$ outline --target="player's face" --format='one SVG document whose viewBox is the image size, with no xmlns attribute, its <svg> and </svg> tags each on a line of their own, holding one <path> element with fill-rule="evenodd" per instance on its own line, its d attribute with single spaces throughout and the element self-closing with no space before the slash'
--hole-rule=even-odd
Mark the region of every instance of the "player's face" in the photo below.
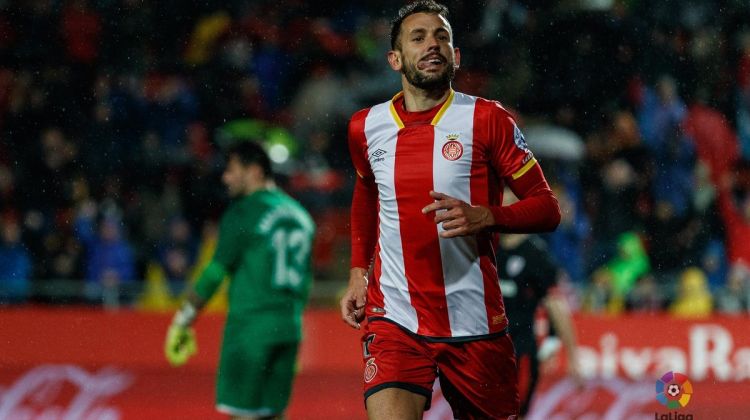
<svg viewBox="0 0 750 420">
<path fill-rule="evenodd" d="M 400 36 L 400 47 L 388 58 L 393 68 L 400 71 L 411 85 L 421 89 L 430 90 L 438 88 L 448 88 L 455 75 L 456 70 L 460 62 L 460 55 L 458 49 L 453 47 L 451 27 L 447 20 L 440 15 L 424 13 L 417 13 L 409 16 L 402 22 Z"/>
<path fill-rule="evenodd" d="M 249 170 L 247 166 L 243 165 L 239 159 L 235 156 L 230 156 L 224 172 L 222 176 L 222 180 L 227 187 L 230 197 L 235 197 L 243 195 L 248 192 L 249 182 L 248 180 L 249 176 Z"/>
</svg>

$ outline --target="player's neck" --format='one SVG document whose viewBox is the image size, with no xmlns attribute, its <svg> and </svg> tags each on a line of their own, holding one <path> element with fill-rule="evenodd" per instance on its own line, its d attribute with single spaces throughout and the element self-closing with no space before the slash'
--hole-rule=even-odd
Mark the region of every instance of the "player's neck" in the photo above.
<svg viewBox="0 0 750 420">
<path fill-rule="evenodd" d="M 248 186 L 245 191 L 245 196 L 248 196 L 258 191 L 263 190 L 270 190 L 276 188 L 276 183 L 272 180 L 265 180 L 257 183 L 253 183 Z"/>
<path fill-rule="evenodd" d="M 450 93 L 450 85 L 446 86 L 447 87 L 431 90 L 425 90 L 414 86 L 406 82 L 403 84 L 404 100 L 404 106 L 407 112 L 416 112 L 428 110 L 433 108 L 446 100 Z"/>
</svg>

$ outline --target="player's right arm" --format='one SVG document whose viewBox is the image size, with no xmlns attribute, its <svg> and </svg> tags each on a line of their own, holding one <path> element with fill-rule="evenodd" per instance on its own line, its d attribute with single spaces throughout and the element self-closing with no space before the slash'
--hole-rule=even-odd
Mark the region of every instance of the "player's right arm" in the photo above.
<svg viewBox="0 0 750 420">
<path fill-rule="evenodd" d="M 367 274 L 369 263 L 372 258 L 377 238 L 377 203 L 378 197 L 377 186 L 367 158 L 367 149 L 364 126 L 367 109 L 354 114 L 349 124 L 349 146 L 351 158 L 356 170 L 356 179 L 351 208 L 351 266 L 348 287 L 340 302 L 342 320 L 350 326 L 356 329 L 360 329 L 360 322 L 364 320 L 367 288 Z"/>
</svg>

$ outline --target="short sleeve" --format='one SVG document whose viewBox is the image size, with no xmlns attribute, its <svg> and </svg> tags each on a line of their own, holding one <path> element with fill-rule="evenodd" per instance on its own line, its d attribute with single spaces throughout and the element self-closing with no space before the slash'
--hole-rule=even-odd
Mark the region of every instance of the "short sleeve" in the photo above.
<svg viewBox="0 0 750 420">
<path fill-rule="evenodd" d="M 369 163 L 367 149 L 367 143 L 365 133 L 365 121 L 370 109 L 366 109 L 358 112 L 353 115 L 349 123 L 348 130 L 348 142 L 351 159 L 358 176 L 361 178 L 371 178 L 373 174 Z"/>
<path fill-rule="evenodd" d="M 489 114 L 489 144 L 491 145 L 490 156 L 491 163 L 501 178 L 507 178 L 518 179 L 537 163 L 524 138 L 523 134 L 510 113 L 498 104 L 493 102 L 492 108 Z"/>
</svg>

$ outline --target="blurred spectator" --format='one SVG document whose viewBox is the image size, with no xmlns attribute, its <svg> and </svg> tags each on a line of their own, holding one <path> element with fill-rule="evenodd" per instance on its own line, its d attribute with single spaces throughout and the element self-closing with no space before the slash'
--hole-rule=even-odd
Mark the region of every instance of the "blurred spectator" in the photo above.
<svg viewBox="0 0 750 420">
<path fill-rule="evenodd" d="M 741 155 L 743 159 L 750 159 L 750 30 L 745 29 L 738 37 L 740 56 L 737 68 L 737 109 L 736 113 L 737 127 Z"/>
<path fill-rule="evenodd" d="M 728 267 L 725 249 L 724 245 L 721 240 L 713 239 L 706 245 L 705 251 L 701 259 L 701 269 L 706 273 L 711 291 L 715 291 L 724 285 L 727 279 Z"/>
<path fill-rule="evenodd" d="M 136 279 L 135 264 L 132 251 L 122 232 L 121 219 L 110 209 L 105 209 L 97 225 L 96 214 L 96 208 L 88 207 L 83 207 L 76 218 L 76 233 L 86 249 L 86 290 L 87 298 L 93 302 L 102 302 L 109 307 L 118 307 L 122 301 L 126 303 L 133 297 L 128 295 L 127 286 L 133 284 Z"/>
<path fill-rule="evenodd" d="M 63 10 L 61 31 L 65 42 L 67 56 L 72 62 L 93 65 L 99 54 L 100 41 L 102 33 L 102 26 L 101 17 L 92 9 L 88 7 L 86 0 L 71 0 Z"/>
<path fill-rule="evenodd" d="M 6 214 L 0 220 L 0 232 L 2 241 L 0 245 L 0 303 L 22 303 L 28 298 L 31 290 L 31 276 L 32 272 L 31 259 L 29 254 L 21 242 L 21 230 L 17 220 L 11 214 Z"/>
<path fill-rule="evenodd" d="M 594 243 L 590 264 L 595 268 L 614 257 L 617 252 L 617 239 L 619 235 L 632 230 L 641 228 L 651 206 L 650 184 L 653 171 L 653 162 L 648 151 L 641 142 L 637 124 L 632 114 L 625 111 L 618 111 L 611 114 L 607 126 L 587 139 L 588 153 L 584 162 L 581 179 L 584 184 L 586 210 L 592 219 Z"/>
<path fill-rule="evenodd" d="M 334 123 L 338 120 L 346 120 L 346 116 L 357 108 L 349 89 L 341 89 L 344 82 L 327 62 L 321 60 L 311 65 L 310 76 L 299 88 L 291 106 L 294 124 L 294 134 L 298 139 L 308 139 L 315 129 L 331 133 Z"/>
<path fill-rule="evenodd" d="M 687 107 L 677 93 L 676 81 L 670 76 L 663 76 L 658 82 L 656 95 L 647 89 L 646 99 L 639 113 L 644 142 L 653 156 L 655 170 L 652 187 L 655 206 L 670 207 L 668 211 L 678 217 L 683 217 L 690 208 L 693 187 L 693 168 L 695 164 L 695 147 L 692 141 L 683 133 L 682 124 L 687 113 Z M 650 99 L 653 95 L 658 98 Z"/>
<path fill-rule="evenodd" d="M 746 266 L 738 264 L 734 266 L 730 272 L 725 286 L 718 290 L 716 294 L 716 310 L 721 313 L 734 315 L 750 313 L 750 271 Z"/>
<path fill-rule="evenodd" d="M 635 285 L 627 296 L 626 302 L 626 306 L 628 310 L 633 312 L 653 314 L 658 313 L 665 308 L 666 299 L 661 285 L 657 282 L 655 277 L 651 274 L 646 274 L 638 279 Z"/>
<path fill-rule="evenodd" d="M 671 305 L 669 310 L 671 314 L 680 317 L 703 318 L 711 315 L 713 307 L 712 297 L 708 288 L 706 276 L 699 268 L 692 267 L 683 271 L 680 278 L 678 292 L 675 300 Z"/>
<path fill-rule="evenodd" d="M 717 175 L 718 191 L 718 207 L 725 227 L 727 252 L 730 265 L 739 264 L 750 265 L 750 241 L 746 240 L 750 237 L 750 191 L 737 180 L 738 176 L 729 172 Z M 740 162 L 737 166 L 739 174 L 750 174 L 750 162 Z"/>
<path fill-rule="evenodd" d="M 561 211 L 561 223 L 555 231 L 547 235 L 547 239 L 551 252 L 572 281 L 577 287 L 581 287 L 586 277 L 586 262 L 587 255 L 583 252 L 590 239 L 591 233 L 591 227 L 588 218 L 574 198 L 564 186 L 553 186 Z"/>
<path fill-rule="evenodd" d="M 11 210 L 14 202 L 16 202 L 15 181 L 15 177 L 10 169 L 7 165 L 0 163 L 0 212 L 5 212 Z"/>
<path fill-rule="evenodd" d="M 617 255 L 611 260 L 607 262 L 606 266 L 611 275 L 611 281 L 613 298 L 624 300 L 626 296 L 631 290 L 637 279 L 648 273 L 651 267 L 648 256 L 645 251 L 640 237 L 635 232 L 625 232 L 617 238 Z"/>
<path fill-rule="evenodd" d="M 194 238 L 189 223 L 183 217 L 177 216 L 168 221 L 166 239 L 159 244 L 157 251 L 159 264 L 162 268 L 170 289 L 172 295 L 177 296 L 181 294 L 185 288 L 189 274 L 196 261 L 198 244 Z"/>
<path fill-rule="evenodd" d="M 592 273 L 589 287 L 584 291 L 581 309 L 586 312 L 600 314 L 608 313 L 613 314 L 619 313 L 622 309 L 622 300 L 614 298 L 612 288 L 613 276 L 610 270 L 605 267 L 601 267 Z"/>
</svg>

